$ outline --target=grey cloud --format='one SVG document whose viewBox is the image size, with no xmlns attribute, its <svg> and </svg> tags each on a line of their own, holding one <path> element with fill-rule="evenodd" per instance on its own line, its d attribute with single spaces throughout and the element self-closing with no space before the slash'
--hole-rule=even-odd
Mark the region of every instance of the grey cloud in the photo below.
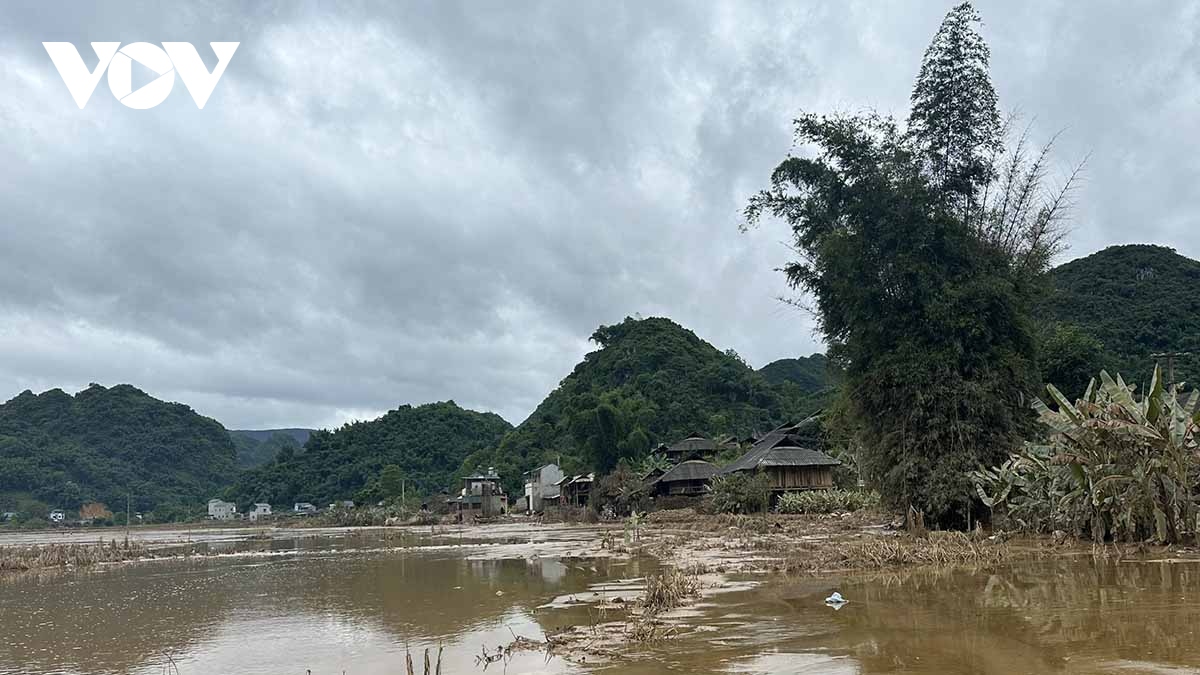
<svg viewBox="0 0 1200 675">
<path fill-rule="evenodd" d="M 789 258 L 782 226 L 738 233 L 740 208 L 791 146 L 790 120 L 799 110 L 903 112 L 921 54 L 946 8 L 929 3 L 431 2 L 417 3 L 236 3 L 83 5 L 9 2 L 0 7 L 0 151 L 8 177 L 0 187 L 0 392 L 130 381 L 159 396 L 184 401 L 234 427 L 328 425 L 406 404 L 448 398 L 520 421 L 590 347 L 585 340 L 595 327 L 635 313 L 671 316 L 721 348 L 734 348 L 755 364 L 821 349 L 811 318 L 776 302 L 788 289 L 774 269 Z M 1034 116 L 1039 139 L 1067 126 L 1058 154 L 1065 164 L 1094 153 L 1079 204 L 1073 256 L 1119 241 L 1153 239 L 1199 254 L 1192 228 L 1196 84 L 1193 4 L 1155 7 L 987 3 L 982 6 L 1001 101 Z M 76 109 L 39 43 L 50 40 L 191 41 L 212 66 L 205 41 L 242 42 L 206 109 L 198 110 L 180 88 L 158 109 L 134 112 L 113 101 L 102 81 L 86 110 Z"/>
</svg>

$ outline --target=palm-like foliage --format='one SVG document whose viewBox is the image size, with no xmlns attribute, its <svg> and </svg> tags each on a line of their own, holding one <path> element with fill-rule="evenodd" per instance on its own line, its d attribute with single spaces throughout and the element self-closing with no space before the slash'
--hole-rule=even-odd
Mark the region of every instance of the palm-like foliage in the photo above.
<svg viewBox="0 0 1200 675">
<path fill-rule="evenodd" d="M 1165 386 L 1157 367 L 1145 395 L 1137 396 L 1134 387 L 1102 371 L 1100 382 L 1091 381 L 1084 396 L 1073 404 L 1052 385 L 1046 388 L 1057 407 L 1054 411 L 1038 400 L 1034 406 L 1050 433 L 1044 443 L 1031 443 L 999 467 L 976 472 L 974 477 L 981 499 L 993 509 L 1003 509 L 1018 526 L 1032 530 L 1060 529 L 1090 534 L 1097 542 L 1109 538 L 1128 541 L 1152 538 L 1164 543 L 1176 543 L 1188 535 L 1200 535 L 1200 519 L 1195 500 L 1198 467 L 1197 425 L 1200 421 L 1200 392 L 1183 393 L 1182 386 Z"/>
</svg>

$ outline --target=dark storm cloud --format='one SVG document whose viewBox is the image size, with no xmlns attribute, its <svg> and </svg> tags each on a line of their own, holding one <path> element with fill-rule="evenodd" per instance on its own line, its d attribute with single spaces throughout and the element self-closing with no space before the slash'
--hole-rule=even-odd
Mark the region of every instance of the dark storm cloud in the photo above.
<svg viewBox="0 0 1200 675">
<path fill-rule="evenodd" d="M 946 8 L 929 3 L 427 3 L 371 4 L 229 3 L 101 5 L 0 4 L 0 203 L 4 208 L 0 261 L 0 386 L 4 391 L 131 381 L 157 395 L 186 402 L 232 426 L 322 425 L 375 414 L 399 404 L 449 398 L 520 421 L 586 351 L 591 330 L 634 313 L 671 316 L 721 348 L 734 348 L 754 364 L 820 349 L 809 318 L 776 302 L 787 290 L 775 268 L 789 258 L 781 226 L 738 234 L 739 210 L 791 146 L 789 121 L 798 110 L 853 111 L 868 107 L 902 115 L 920 56 Z M 1007 3 L 982 6 L 1001 102 L 1025 111 L 1039 139 L 1066 127 L 1059 147 L 1062 169 L 1092 151 L 1073 238 L 1076 256 L 1119 241 L 1154 240 L 1198 254 L 1193 230 L 1197 85 L 1194 6 L 1141 8 Z M 77 110 L 40 43 L 51 41 L 193 41 L 211 68 L 210 40 L 242 43 L 205 109 L 197 110 L 181 86 L 157 109 L 133 111 L 115 102 L 102 80 L 86 109 Z"/>
</svg>

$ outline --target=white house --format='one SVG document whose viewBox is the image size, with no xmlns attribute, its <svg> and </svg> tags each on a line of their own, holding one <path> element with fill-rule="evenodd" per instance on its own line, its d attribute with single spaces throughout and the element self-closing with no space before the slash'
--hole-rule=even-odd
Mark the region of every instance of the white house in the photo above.
<svg viewBox="0 0 1200 675">
<path fill-rule="evenodd" d="M 526 507 L 530 513 L 541 513 L 547 503 L 552 504 L 556 503 L 560 495 L 560 489 L 558 484 L 564 476 L 562 470 L 555 464 L 551 463 L 540 467 L 525 474 L 525 489 Z"/>
<path fill-rule="evenodd" d="M 307 515 L 317 513 L 318 509 L 312 503 L 304 502 L 299 502 L 294 504 L 293 511 L 294 513 Z"/>
<path fill-rule="evenodd" d="M 208 515 L 210 519 L 217 520 L 224 520 L 231 519 L 236 517 L 237 509 L 236 504 L 218 499 L 212 499 L 208 501 Z"/>
<path fill-rule="evenodd" d="M 50 512 L 48 517 L 50 522 L 55 523 L 60 523 L 64 522 L 65 518 L 65 512 L 60 509 L 55 509 Z"/>
<path fill-rule="evenodd" d="M 255 521 L 263 517 L 267 517 L 271 515 L 271 505 L 264 503 L 255 503 L 248 515 L 249 520 Z"/>
</svg>

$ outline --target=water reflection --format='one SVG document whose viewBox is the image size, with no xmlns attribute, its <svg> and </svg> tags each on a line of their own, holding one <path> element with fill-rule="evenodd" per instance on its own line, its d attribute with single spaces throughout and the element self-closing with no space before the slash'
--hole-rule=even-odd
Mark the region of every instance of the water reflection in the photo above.
<svg viewBox="0 0 1200 675">
<path fill-rule="evenodd" d="M 641 576 L 654 567 L 650 561 L 585 560 L 539 555 L 508 542 L 457 549 L 428 536 L 399 544 L 393 535 L 358 538 L 250 542 L 233 547 L 259 554 L 211 560 L 162 562 L 0 581 L 0 673 L 158 674 L 169 653 L 184 674 L 348 673 L 352 675 L 402 672 L 406 644 L 416 655 L 427 647 L 446 646 L 445 673 L 479 673 L 473 656 L 522 634 L 533 638 L 568 623 L 587 623 L 586 607 L 546 608 L 551 599 L 592 593 L 608 582 Z M 1200 563 L 1095 563 L 1089 558 L 1026 564 L 995 571 L 953 570 L 767 580 L 757 588 L 718 594 L 678 615 L 680 638 L 633 649 L 630 660 L 598 669 L 624 673 L 994 673 L 1195 672 L 1200 660 Z M 585 669 L 528 652 L 507 664 L 506 673 L 565 673 Z M 837 589 L 851 602 L 835 613 L 822 600 Z"/>
<path fill-rule="evenodd" d="M 1200 673 L 1200 560 L 1181 564 L 1093 562 L 1090 558 L 1023 565 L 992 572 L 966 570 L 924 571 L 794 580 L 736 594 L 706 609 L 695 625 L 707 624 L 710 632 L 693 632 L 669 650 L 649 650 L 631 667 L 621 667 L 621 673 L 657 673 L 665 669 L 694 672 L 781 673 L 1063 673 Z M 836 613 L 822 602 L 832 590 L 840 590 L 851 602 Z"/>
<path fill-rule="evenodd" d="M 427 553 L 422 550 L 340 553 L 302 546 L 294 556 L 148 563 L 87 573 L 68 573 L 0 582 L 0 673 L 159 673 L 168 653 L 185 673 L 226 673 L 333 672 L 397 672 L 407 643 L 414 651 L 445 644 L 448 650 L 447 672 L 471 672 L 480 647 L 511 641 L 512 631 L 534 637 L 542 635 L 537 607 L 561 592 L 583 592 L 589 584 L 626 571 L 601 561 L 578 565 L 551 559 L 468 560 L 450 550 Z M 532 654 L 536 666 L 563 672 L 565 664 L 543 664 L 544 657 Z M 279 549 L 279 542 L 261 542 L 263 549 Z"/>
</svg>

